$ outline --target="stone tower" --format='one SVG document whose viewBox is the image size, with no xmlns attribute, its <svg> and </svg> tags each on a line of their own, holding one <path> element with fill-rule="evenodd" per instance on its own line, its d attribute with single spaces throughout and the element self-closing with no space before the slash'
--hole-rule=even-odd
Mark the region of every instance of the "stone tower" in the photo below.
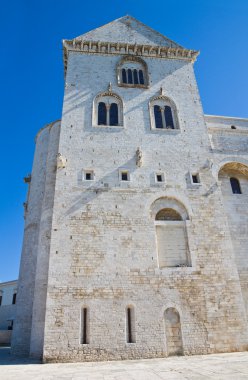
<svg viewBox="0 0 248 380">
<path fill-rule="evenodd" d="M 245 350 L 248 344 L 245 289 L 247 285 L 247 227 L 240 231 L 243 208 L 247 202 L 248 187 L 246 162 L 248 120 L 204 116 L 192 66 L 199 52 L 186 49 L 131 17 L 126 16 L 64 43 L 65 89 L 62 119 L 47 126 L 38 133 L 26 212 L 26 218 L 17 303 L 17 316 L 14 326 L 12 345 L 12 353 L 42 357 L 44 361 L 77 361 L 161 357 L 176 354 L 197 354 Z M 235 139 L 237 150 L 230 153 Z M 240 184 L 243 198 L 239 197 Z M 239 242 L 235 241 L 238 230 Z"/>
</svg>

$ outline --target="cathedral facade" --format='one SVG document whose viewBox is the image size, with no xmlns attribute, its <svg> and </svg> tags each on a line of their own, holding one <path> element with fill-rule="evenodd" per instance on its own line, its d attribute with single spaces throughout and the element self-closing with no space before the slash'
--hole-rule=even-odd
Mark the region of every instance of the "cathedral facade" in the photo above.
<svg viewBox="0 0 248 380">
<path fill-rule="evenodd" d="M 25 204 L 25 229 L 18 290 L 16 318 L 12 340 L 12 353 L 42 357 L 44 362 L 61 361 L 84 361 L 144 358 L 240 351 L 248 349 L 248 251 L 248 119 L 204 115 L 193 68 L 198 52 L 184 48 L 130 16 L 126 16 L 71 40 L 64 40 L 65 93 L 61 120 L 49 124 L 38 133 L 32 173 L 26 180 L 29 187 L 28 198 Z"/>
</svg>

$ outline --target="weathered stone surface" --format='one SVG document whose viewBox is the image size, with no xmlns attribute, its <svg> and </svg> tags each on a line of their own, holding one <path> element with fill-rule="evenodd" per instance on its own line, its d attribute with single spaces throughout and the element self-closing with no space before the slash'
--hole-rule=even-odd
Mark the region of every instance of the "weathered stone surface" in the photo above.
<svg viewBox="0 0 248 380">
<path fill-rule="evenodd" d="M 18 295 L 17 324 L 14 329 L 13 353 L 24 352 L 43 357 L 45 362 L 70 361 L 88 361 L 163 357 L 169 355 L 168 340 L 178 348 L 182 342 L 182 352 L 188 355 L 245 350 L 248 346 L 247 317 L 245 310 L 247 303 L 247 217 L 248 177 L 236 167 L 235 176 L 240 180 L 243 195 L 232 194 L 228 177 L 231 173 L 220 170 L 225 163 L 240 162 L 247 168 L 245 142 L 239 151 L 229 142 L 227 154 L 227 141 L 235 139 L 235 147 L 239 144 L 239 135 L 248 136 L 248 121 L 242 121 L 242 126 L 230 130 L 229 121 L 223 118 L 217 123 L 215 117 L 204 116 L 195 79 L 192 62 L 176 58 L 143 57 L 148 69 L 148 82 L 145 88 L 119 85 L 117 67 L 123 55 L 85 51 L 69 51 L 62 120 L 48 126 L 38 136 L 29 195 Z M 184 266 L 159 268 L 155 217 L 160 208 L 171 208 L 182 216 L 187 239 L 187 262 Z M 122 124 L 114 127 L 97 126 L 97 109 L 95 99 L 99 94 L 118 103 L 123 109 Z M 154 99 L 161 104 L 171 101 L 176 129 L 155 129 L 152 122 Z M 127 343 L 127 306 L 135 310 L 135 343 Z M 166 329 L 166 310 L 172 308 L 179 314 L 180 322 Z M 81 318 L 84 307 L 88 312 L 87 336 L 88 344 L 81 344 L 83 326 Z M 113 39 L 118 42 L 120 32 L 119 22 L 110 24 Z M 56 169 L 58 151 L 66 164 Z M 128 181 L 122 181 L 120 175 L 122 171 L 128 172 Z M 197 174 L 200 183 L 193 183 L 191 174 Z M 91 181 L 84 180 L 86 173 L 92 173 Z M 137 160 L 137 147 L 142 153 L 142 159 Z M 158 173 L 162 174 L 163 182 L 155 180 Z M 239 119 L 232 119 L 231 123 L 241 124 Z M 152 30 L 150 39 L 155 38 Z"/>
</svg>

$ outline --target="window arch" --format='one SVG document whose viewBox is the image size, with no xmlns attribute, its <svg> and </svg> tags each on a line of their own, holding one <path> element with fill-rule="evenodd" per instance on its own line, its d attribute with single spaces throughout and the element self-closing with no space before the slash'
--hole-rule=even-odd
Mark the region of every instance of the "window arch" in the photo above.
<svg viewBox="0 0 248 380">
<path fill-rule="evenodd" d="M 123 126 L 123 104 L 121 99 L 118 95 L 111 92 L 108 92 L 97 95 L 94 101 L 93 110 L 93 126 Z"/>
<path fill-rule="evenodd" d="M 231 177 L 230 180 L 231 187 L 232 189 L 232 193 L 235 194 L 242 194 L 240 184 L 238 179 L 234 177 Z"/>
<path fill-rule="evenodd" d="M 157 248 L 158 265 L 160 268 L 169 267 L 191 266 L 190 259 L 190 255 L 188 246 L 188 242 L 186 220 L 188 219 L 188 215 L 183 205 L 182 205 L 174 199 L 170 198 L 161 198 L 153 203 L 153 210 L 155 229 Z"/>
<path fill-rule="evenodd" d="M 169 356 L 172 355 L 182 355 L 183 353 L 183 348 L 182 333 L 181 328 L 180 315 L 178 311 L 173 307 L 171 307 L 166 309 L 164 313 L 165 331 L 166 335 L 167 351 Z"/>
<path fill-rule="evenodd" d="M 144 60 L 139 57 L 129 56 L 125 56 L 127 57 L 122 58 L 117 67 L 117 79 L 118 85 L 122 86 L 131 87 L 144 87 L 144 88 L 148 87 L 148 76 L 147 65 Z"/>
<path fill-rule="evenodd" d="M 179 129 L 179 125 L 178 120 L 176 107 L 173 101 L 170 99 L 164 96 L 159 96 L 151 99 L 149 103 L 151 126 L 152 129 L 164 129 L 168 130 Z"/>
</svg>

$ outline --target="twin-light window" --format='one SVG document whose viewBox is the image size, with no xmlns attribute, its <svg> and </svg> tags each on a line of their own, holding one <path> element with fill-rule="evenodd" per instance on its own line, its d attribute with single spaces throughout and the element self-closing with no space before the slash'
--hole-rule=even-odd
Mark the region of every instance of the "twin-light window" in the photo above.
<svg viewBox="0 0 248 380">
<path fill-rule="evenodd" d="M 123 103 L 121 98 L 117 94 L 111 93 L 101 93 L 95 98 L 93 114 L 93 125 L 97 126 L 118 127 L 123 127 Z M 173 102 L 167 97 L 160 96 L 152 99 L 149 103 L 150 114 L 151 128 L 159 130 L 170 130 L 179 129 L 176 108 Z"/>
</svg>

